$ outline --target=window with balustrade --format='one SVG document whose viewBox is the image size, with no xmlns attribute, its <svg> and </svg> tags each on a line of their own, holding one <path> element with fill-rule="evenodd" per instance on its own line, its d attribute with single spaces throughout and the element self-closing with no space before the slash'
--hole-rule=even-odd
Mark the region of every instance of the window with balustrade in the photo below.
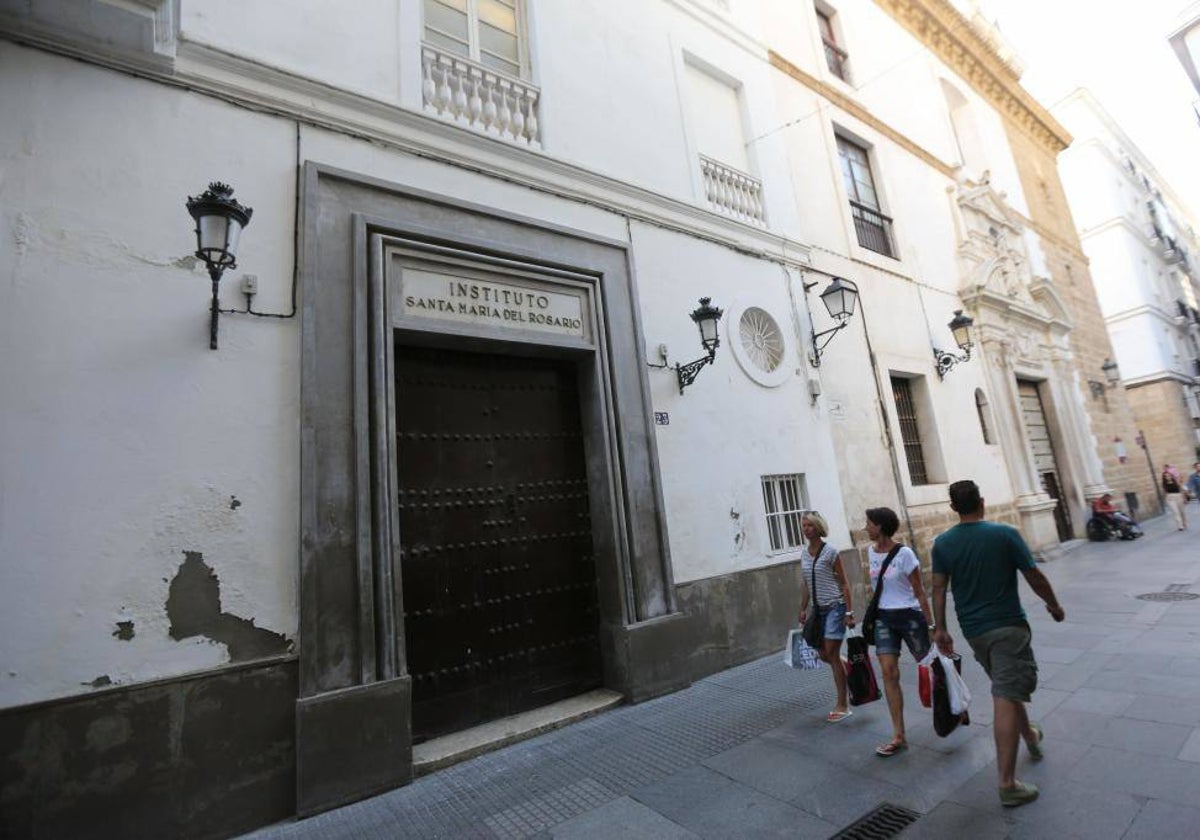
<svg viewBox="0 0 1200 840">
<path fill-rule="evenodd" d="M 846 82 L 850 82 L 848 54 L 844 48 L 840 45 L 835 20 L 836 13 L 828 6 L 821 4 L 815 6 L 819 32 L 822 40 L 827 68 L 836 77 Z"/>
<path fill-rule="evenodd" d="M 687 55 L 684 64 L 684 90 L 690 139 L 699 155 L 699 165 L 705 198 L 710 209 L 743 222 L 759 226 L 766 222 L 761 181 L 751 173 L 752 164 L 743 121 L 742 87 L 740 83 L 713 67 Z"/>
<path fill-rule="evenodd" d="M 425 110 L 468 127 L 511 141 L 540 148 L 540 90 L 529 82 L 528 50 L 525 41 L 524 0 L 423 0 L 422 93 Z"/>
<path fill-rule="evenodd" d="M 881 212 L 880 203 L 867 149 L 838 134 L 837 141 L 840 164 L 845 188 L 848 196 L 857 239 L 860 246 L 888 257 L 897 258 L 892 233 L 892 219 Z"/>
</svg>

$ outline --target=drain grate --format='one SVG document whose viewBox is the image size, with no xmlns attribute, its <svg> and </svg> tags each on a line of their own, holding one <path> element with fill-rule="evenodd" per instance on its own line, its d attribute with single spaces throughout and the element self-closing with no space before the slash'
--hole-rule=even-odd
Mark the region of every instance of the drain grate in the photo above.
<svg viewBox="0 0 1200 840">
<path fill-rule="evenodd" d="M 920 817 L 920 813 L 889 803 L 884 803 L 832 837 L 831 840 L 885 840 L 898 834 Z"/>
<path fill-rule="evenodd" d="M 1134 597 L 1140 600 L 1158 602 L 1178 602 L 1194 600 L 1200 598 L 1200 594 L 1180 591 L 1167 591 L 1165 592 L 1157 592 L 1142 594 Z"/>
</svg>

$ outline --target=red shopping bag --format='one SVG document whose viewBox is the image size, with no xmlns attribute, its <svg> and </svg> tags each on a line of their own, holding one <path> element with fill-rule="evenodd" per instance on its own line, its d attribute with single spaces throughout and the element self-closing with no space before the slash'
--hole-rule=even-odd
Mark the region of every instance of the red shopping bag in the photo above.
<svg viewBox="0 0 1200 840">
<path fill-rule="evenodd" d="M 918 666 L 918 684 L 919 698 L 923 707 L 928 708 L 932 708 L 932 676 L 928 665 L 922 664 Z"/>
</svg>

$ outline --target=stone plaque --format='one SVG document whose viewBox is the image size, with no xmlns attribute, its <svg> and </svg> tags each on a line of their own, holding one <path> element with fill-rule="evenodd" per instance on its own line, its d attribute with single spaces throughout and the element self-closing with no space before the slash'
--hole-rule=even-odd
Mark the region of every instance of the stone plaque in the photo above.
<svg viewBox="0 0 1200 840">
<path fill-rule="evenodd" d="M 405 267 L 401 274 L 400 315 L 404 317 L 430 319 L 489 328 L 525 330 L 583 339 L 590 338 L 582 292 L 552 290 L 542 285 L 528 285 L 458 276 Z"/>
</svg>

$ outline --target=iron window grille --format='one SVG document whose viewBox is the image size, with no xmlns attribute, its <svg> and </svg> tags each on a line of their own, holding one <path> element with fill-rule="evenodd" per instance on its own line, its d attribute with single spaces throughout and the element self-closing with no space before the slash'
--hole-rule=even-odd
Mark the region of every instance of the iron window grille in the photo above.
<svg viewBox="0 0 1200 840">
<path fill-rule="evenodd" d="M 771 552 L 779 552 L 803 547 L 804 539 L 801 528 L 801 520 L 808 511 L 803 474 L 782 474 L 762 476 L 762 490 Z"/>
<path fill-rule="evenodd" d="M 919 428 L 919 424 L 910 381 L 900 377 L 891 377 L 895 405 L 911 481 L 912 485 L 924 485 L 929 483 Z"/>
</svg>

